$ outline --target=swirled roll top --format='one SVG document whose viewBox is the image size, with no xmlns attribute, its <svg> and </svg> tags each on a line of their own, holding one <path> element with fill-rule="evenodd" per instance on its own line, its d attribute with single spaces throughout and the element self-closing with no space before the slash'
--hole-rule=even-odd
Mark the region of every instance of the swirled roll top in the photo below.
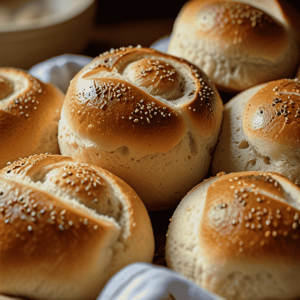
<svg viewBox="0 0 300 300">
<path fill-rule="evenodd" d="M 144 87 L 148 93 L 154 96 L 159 96 L 167 100 L 176 100 L 182 96 L 182 90 L 180 90 L 182 83 L 182 77 L 178 71 L 168 63 L 159 60 L 149 59 L 142 59 L 128 65 L 124 72 L 124 76 L 133 83 L 137 86 Z"/>
<path fill-rule="evenodd" d="M 74 162 L 71 158 L 57 155 L 36 155 L 26 159 L 21 159 L 0 171 L 0 233 L 2 237 L 0 244 L 0 266 L 3 271 L 0 275 L 0 294 L 39 299 L 95 299 L 108 279 L 121 268 L 132 262 L 139 261 L 152 262 L 154 248 L 153 233 L 148 215 L 141 201 L 132 189 L 120 179 L 108 172 L 98 167 Z"/>
<path fill-rule="evenodd" d="M 71 83 L 64 102 L 59 129 L 59 143 L 62 154 L 71 156 L 78 161 L 99 165 L 126 181 L 138 194 L 150 210 L 166 209 L 175 205 L 187 191 L 204 178 L 208 171 L 212 152 L 217 141 L 222 119 L 223 104 L 215 87 L 201 70 L 184 60 L 147 48 L 142 48 L 138 46 L 111 50 L 97 57 L 77 74 Z"/>
<path fill-rule="evenodd" d="M 299 25 L 299 14 L 286 4 L 276 0 L 264 1 L 251 0 L 247 1 L 230 1 L 202 0 L 200 1 L 189 1 L 183 8 L 176 21 L 168 51 L 171 54 L 187 59 L 202 68 L 219 88 L 226 91 L 238 92 L 255 85 L 268 81 L 293 76 L 299 59 L 299 46 L 300 42 L 299 33 L 295 33 Z"/>
<path fill-rule="evenodd" d="M 204 181 L 186 195 L 174 213 L 168 230 L 166 249 L 166 257 L 168 266 L 196 282 L 200 286 L 229 300 L 242 299 L 248 300 L 255 299 L 297 299 L 300 295 L 299 281 L 300 259 L 299 249 L 300 243 L 300 188 L 284 177 L 275 173 L 247 172 L 240 172 L 226 175 L 224 173 Z"/>
<path fill-rule="evenodd" d="M 59 153 L 57 138 L 57 127 L 64 96 L 65 95 L 52 85 L 43 83 L 24 71 L 11 68 L 0 68 L 0 164 L 0 168 L 5 166 L 7 162 L 11 162 L 19 158 L 33 154 L 48 152 Z"/>
<path fill-rule="evenodd" d="M 248 101 L 244 109 L 243 120 L 243 129 L 250 143 L 263 155 L 275 160 L 279 160 L 284 157 L 291 161 L 300 156 L 300 83 L 297 78 L 296 80 L 283 79 L 269 83 L 257 91 Z"/>
<path fill-rule="evenodd" d="M 122 48 L 99 56 L 79 73 L 72 82 L 67 93 L 63 111 L 63 116 L 74 132 L 98 144 L 103 149 L 112 150 L 125 145 L 133 151 L 141 151 L 145 154 L 171 150 L 181 140 L 188 127 L 192 126 L 199 136 L 204 138 L 213 135 L 222 113 L 222 105 L 217 91 L 203 72 L 184 60 L 161 53 L 152 49 L 142 48 Z"/>
</svg>

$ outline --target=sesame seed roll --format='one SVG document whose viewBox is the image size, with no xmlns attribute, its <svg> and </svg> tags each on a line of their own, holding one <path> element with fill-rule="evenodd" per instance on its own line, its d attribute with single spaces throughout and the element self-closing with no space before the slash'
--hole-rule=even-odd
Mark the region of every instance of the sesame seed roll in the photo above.
<svg viewBox="0 0 300 300">
<path fill-rule="evenodd" d="M 215 174 L 221 171 L 227 172 L 248 171 L 268 171 L 280 173 L 285 176 L 300 186 L 300 171 L 299 167 L 300 161 L 300 83 L 298 79 L 282 79 L 251 88 L 233 98 L 225 106 L 222 130 L 213 158 L 212 167 L 212 173 Z"/>
<path fill-rule="evenodd" d="M 22 159 L 0 170 L 0 294 L 41 300 L 78 299 L 95 300 L 106 282 L 120 269 L 133 262 L 152 262 L 154 251 L 154 239 L 150 219 L 142 202 L 133 190 L 124 182 L 107 171 L 95 166 L 75 162 L 72 158 L 58 155 L 41 154 Z"/>
<path fill-rule="evenodd" d="M 63 107 L 59 128 L 59 143 L 62 154 L 70 156 L 76 160 L 101 166 L 121 178 L 134 188 L 148 209 L 153 210 L 162 209 L 174 206 L 184 195 L 187 191 L 201 181 L 208 171 L 212 153 L 218 137 L 222 118 L 223 105 L 217 90 L 204 73 L 198 68 L 184 60 L 151 49 L 138 47 L 128 47 L 104 53 L 95 59 L 78 73 L 69 87 Z"/>
<path fill-rule="evenodd" d="M 6 167 L 7 162 L 12 162 L 22 157 L 28 156 L 33 154 L 49 152 L 54 153 L 59 153 L 59 148 L 57 140 L 58 122 L 64 98 L 64 94 L 54 86 L 50 84 L 45 84 L 24 71 L 11 68 L 0 68 L 0 168 Z"/>
<path fill-rule="evenodd" d="M 299 61 L 299 55 L 300 35 L 298 31 L 300 24 L 300 14 L 287 3 L 281 0 L 268 0 L 264 1 L 256 0 L 225 1 L 219 0 L 198 0 L 187 2 L 176 19 L 168 50 L 170 54 L 185 58 L 203 69 L 220 90 L 232 92 L 238 92 L 264 82 L 288 77 L 292 78 L 296 71 L 296 67 Z"/>
<path fill-rule="evenodd" d="M 166 257 L 168 267 L 181 273 L 202 287 L 229 300 L 298 299 L 300 295 L 300 257 L 299 253 L 300 241 L 300 189 L 286 178 L 276 173 L 242 172 L 225 175 L 220 173 L 216 177 L 206 180 L 188 193 L 174 212 L 167 236 Z"/>
</svg>

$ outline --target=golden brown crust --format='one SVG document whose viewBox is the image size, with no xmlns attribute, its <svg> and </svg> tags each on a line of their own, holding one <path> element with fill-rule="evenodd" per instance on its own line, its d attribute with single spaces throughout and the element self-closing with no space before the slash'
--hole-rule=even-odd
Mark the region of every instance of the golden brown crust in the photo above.
<svg viewBox="0 0 300 300">
<path fill-rule="evenodd" d="M 300 188 L 281 175 L 269 172 L 251 172 L 232 173 L 227 175 L 221 173 L 203 183 L 186 195 L 175 211 L 168 229 L 166 248 L 166 259 L 168 267 L 182 274 L 203 288 L 230 300 L 243 299 L 247 300 L 258 299 L 299 299 L 300 291 L 298 284 L 299 278 L 300 214 Z"/>
<path fill-rule="evenodd" d="M 215 41 L 221 44 L 227 44 L 240 45 L 242 49 L 247 51 L 248 55 L 259 55 L 268 59 L 275 58 L 286 48 L 287 41 L 287 34 L 282 25 L 265 12 L 248 4 L 237 1 L 214 1 L 191 1 L 185 8 L 185 13 L 183 14 L 180 21 L 190 23 L 192 19 L 197 18 L 195 34 L 199 38 L 208 39 L 212 42 Z M 255 42 L 255 47 L 252 46 Z"/>
<path fill-rule="evenodd" d="M 173 108 L 151 97 L 143 91 L 139 89 L 135 90 L 134 86 L 122 80 L 104 78 L 93 82 L 89 80 L 90 84 L 95 84 L 95 88 L 107 90 L 113 93 L 113 89 L 117 89 L 118 84 L 128 91 L 127 93 L 114 99 L 108 99 L 104 93 L 103 98 L 105 102 L 95 103 L 91 105 L 91 101 L 85 101 L 80 99 L 80 94 L 87 93 L 87 88 L 78 88 L 78 93 L 74 92 L 75 96 L 70 99 L 68 95 L 74 86 L 70 87 L 64 105 L 64 114 L 67 119 L 71 120 L 70 126 L 77 134 L 82 135 L 97 144 L 101 144 L 102 148 L 107 142 L 112 149 L 118 148 L 121 144 L 130 146 L 133 144 L 140 150 L 147 148 L 151 151 L 166 151 L 176 145 L 186 130 L 186 126 L 181 115 L 177 115 Z M 178 135 L 174 136 L 169 133 L 174 130 Z M 139 143 L 136 143 L 138 139 Z"/>
<path fill-rule="evenodd" d="M 3 237 L 0 250 L 2 260 L 2 264 L 9 265 L 15 261 L 15 267 L 31 260 L 39 259 L 44 260 L 55 260 L 51 256 L 56 254 L 65 252 L 70 254 L 73 249 L 77 248 L 83 236 L 85 243 L 92 245 L 91 239 L 97 239 L 102 238 L 104 243 L 108 236 L 113 229 L 114 225 L 104 220 L 103 222 L 59 200 L 48 193 L 42 192 L 36 189 L 7 179 L 1 178 L 0 203 L 1 201 L 0 216 L 1 236 Z M 29 247 L 32 251 L 27 252 L 28 259 L 24 259 L 21 254 L 24 248 Z M 58 243 L 57 236 L 64 236 Z M 34 254 L 40 254 L 37 258 Z M 79 249 L 81 253 L 83 249 Z M 39 256 L 43 253 L 43 257 Z"/>
<path fill-rule="evenodd" d="M 78 73 L 69 87 L 63 107 L 59 130 L 59 143 L 62 154 L 71 156 L 78 161 L 99 165 L 120 177 L 132 186 L 150 210 L 164 209 L 175 205 L 187 191 L 201 180 L 208 171 L 212 152 L 217 140 L 222 117 L 223 105 L 217 90 L 206 75 L 201 70 L 182 59 L 165 54 L 152 49 L 137 47 L 128 47 L 109 51 L 96 58 Z"/>
<path fill-rule="evenodd" d="M 17 161 L 0 171 L 0 234 L 2 238 L 0 244 L 0 264 L 2 270 L 6 270 L 1 278 L 0 293 L 43 299 L 95 299 L 108 279 L 121 268 L 133 262 L 140 261 L 152 262 L 154 250 L 154 243 L 150 220 L 145 208 L 136 193 L 123 181 L 99 167 L 74 162 L 71 158 L 57 155 L 44 154 Z M 75 285 L 79 275 L 82 283 Z M 19 277 L 14 271 L 18 269 Z"/>
<path fill-rule="evenodd" d="M 209 187 L 207 191 L 206 202 L 201 222 L 200 235 L 201 242 L 212 251 L 214 257 L 226 257 L 226 259 L 255 259 L 262 260 L 267 257 L 270 260 L 275 261 L 279 258 L 285 257 L 285 261 L 294 262 L 300 259 L 298 248 L 300 244 L 300 226 L 299 217 L 300 211 L 285 202 L 287 195 L 281 184 L 276 179 L 276 175 L 287 184 L 295 186 L 284 177 L 274 173 L 243 172 L 241 173 L 234 173 L 222 176 Z"/>
<path fill-rule="evenodd" d="M 114 224 L 105 220 L 100 221 L 87 214 L 60 201 L 55 197 L 30 187 L 0 178 L 0 183 L 3 194 L 1 198 L 0 230 L 1 238 L 0 248 L 1 256 L 0 261 L 1 269 L 6 271 L 1 273 L 0 293 L 14 295 L 20 295 L 31 298 L 40 299 L 53 298 L 54 293 L 47 295 L 48 288 L 43 283 L 50 284 L 58 290 L 58 298 L 65 298 L 69 296 L 61 294 L 65 291 L 57 288 L 63 283 L 69 288 L 79 274 L 83 277 L 89 276 L 88 270 L 94 273 L 92 257 L 96 258 L 103 251 L 117 238 L 118 231 Z"/>
<path fill-rule="evenodd" d="M 221 110 L 220 107 L 220 97 L 218 92 L 215 86 L 211 82 L 204 72 L 202 76 L 196 84 L 196 90 L 197 94 L 193 101 L 192 101 L 181 106 L 184 109 L 191 121 L 191 122 L 195 128 L 199 128 L 198 132 L 201 136 L 205 137 L 209 137 L 210 133 L 216 129 Z M 198 78 L 199 74 L 194 68 L 196 78 Z"/>
<path fill-rule="evenodd" d="M 5 79 L 5 82 L 10 82 L 5 84 L 6 90 L 5 95 L 0 102 L 0 142 L 1 140 L 0 154 L 1 158 L 0 163 L 0 167 L 5 166 L 6 162 L 13 161 L 21 157 L 27 156 L 37 153 L 34 151 L 47 152 L 59 152 L 55 131 L 57 125 L 64 96 L 57 88 L 52 85 L 43 83 L 33 77 L 29 74 L 23 71 L 10 68 L 0 68 L 0 76 Z M 49 139 L 54 139 L 50 143 Z M 47 130 L 47 139 L 45 132 Z M 4 95 L 2 90 L 2 97 Z"/>
<path fill-rule="evenodd" d="M 288 1 L 282 0 L 246 0 L 250 4 L 264 11 L 266 11 L 275 18 L 287 28 L 298 42 L 299 45 L 300 38 L 300 34 L 298 29 L 300 25 L 299 13 Z"/>
<path fill-rule="evenodd" d="M 161 53 L 152 49 L 142 48 L 122 48 L 109 53 L 105 53 L 97 58 L 84 68 L 75 78 L 71 84 L 66 96 L 63 111 L 69 125 L 77 134 L 85 136 L 90 140 L 102 146 L 109 145 L 112 149 L 125 144 L 129 147 L 134 145 L 138 150 L 145 149 L 152 153 L 159 151 L 167 151 L 173 148 L 182 138 L 187 129 L 182 112 L 199 128 L 198 134 L 205 137 L 210 135 L 215 128 L 220 112 L 220 99 L 218 93 L 204 73 L 184 60 Z M 147 72 L 149 62 L 157 62 L 167 73 L 174 69 L 172 62 L 180 65 L 189 72 L 195 88 L 192 98 L 186 103 L 174 107 L 173 103 L 167 104 L 153 97 L 152 95 L 167 95 L 175 83 L 175 88 L 180 87 L 178 69 L 169 77 L 162 78 L 154 76 L 158 71 L 155 65 L 155 73 Z M 124 69 L 131 63 L 128 81 L 109 77 L 101 78 L 100 72 L 117 70 L 119 74 L 123 74 Z M 151 90 L 149 94 L 140 88 L 144 87 Z M 151 73 L 149 78 L 141 74 Z M 156 78 L 151 87 L 150 83 L 154 77 Z M 170 82 L 171 86 L 166 85 L 164 81 Z M 132 75 L 133 72 L 139 72 L 139 75 Z M 176 77 L 176 83 L 172 81 Z M 183 92 L 179 91 L 180 97 Z M 142 84 L 139 86 L 133 84 Z"/>
<path fill-rule="evenodd" d="M 181 78 L 177 70 L 168 63 L 161 61 L 153 59 L 141 59 L 130 64 L 126 69 L 126 77 L 133 82 L 137 86 L 145 87 L 151 95 L 156 96 L 164 96 L 167 100 L 172 100 L 172 96 L 173 92 L 180 88 Z"/>
<path fill-rule="evenodd" d="M 300 36 L 297 29 L 299 25 L 300 15 L 284 1 L 270 0 L 243 0 L 237 1 L 200 0 L 186 2 L 176 20 L 169 47 L 168 53 L 187 59 L 202 68 L 219 89 L 229 92 L 238 92 L 255 85 L 280 78 L 293 77 L 295 70 L 295 61 L 299 61 L 299 54 Z"/>
<path fill-rule="evenodd" d="M 296 153 L 300 145 L 300 84 L 298 80 L 283 79 L 269 83 L 248 100 L 244 111 L 243 122 L 243 129 L 252 144 L 259 149 L 271 147 L 273 149 L 280 145 L 281 149 L 277 155 L 282 155 L 294 148 Z M 260 152 L 265 154 L 265 150 Z M 263 147 L 261 140 L 265 145 Z"/>
</svg>

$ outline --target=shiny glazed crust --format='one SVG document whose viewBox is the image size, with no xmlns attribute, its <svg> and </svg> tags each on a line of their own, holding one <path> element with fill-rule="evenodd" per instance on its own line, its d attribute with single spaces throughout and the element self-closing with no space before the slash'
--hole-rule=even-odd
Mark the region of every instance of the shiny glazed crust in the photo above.
<svg viewBox="0 0 300 300">
<path fill-rule="evenodd" d="M 293 149 L 295 154 L 299 152 L 300 144 L 300 82 L 297 80 L 289 80 L 283 79 L 269 83 L 258 91 L 255 95 L 250 98 L 245 107 L 243 118 L 243 130 L 253 145 L 260 150 L 261 153 L 272 158 L 283 156 Z M 281 151 L 277 151 L 279 147 Z"/>
<path fill-rule="evenodd" d="M 204 70 L 220 90 L 232 92 L 238 92 L 267 81 L 293 76 L 299 59 L 299 48 L 300 40 L 298 31 L 300 16 L 287 2 L 276 0 L 256 1 L 258 0 L 238 1 L 197 0 L 186 3 L 176 20 L 169 47 L 168 53 L 187 59 Z"/>
<path fill-rule="evenodd" d="M 0 164 L 0 168 L 3 168 L 7 162 L 12 162 L 22 157 L 46 152 L 59 153 L 59 149 L 57 140 L 58 122 L 64 97 L 62 92 L 52 85 L 43 83 L 24 71 L 10 68 L 0 68 Z"/>
<path fill-rule="evenodd" d="M 134 191 L 124 182 L 110 173 L 98 167 L 74 162 L 71 158 L 57 155 L 36 155 L 26 159 L 21 159 L 0 171 L 0 233 L 1 237 L 0 248 L 0 294 L 23 297 L 33 299 L 95 299 L 111 276 L 123 267 L 131 263 L 141 261 L 152 262 L 154 250 L 154 239 L 149 217 L 144 206 Z"/>
<path fill-rule="evenodd" d="M 228 299 L 297 299 L 300 295 L 300 290 L 297 284 L 299 280 L 300 258 L 298 249 L 300 244 L 300 224 L 299 220 L 300 208 L 300 189 L 284 177 L 275 173 L 242 172 L 225 175 L 221 174 L 214 178 L 208 179 L 188 193 L 176 210 L 172 218 L 169 228 L 166 249 L 166 256 L 168 267 L 180 272 L 201 286 Z M 181 243 L 188 236 L 185 243 Z"/>
<path fill-rule="evenodd" d="M 300 183 L 300 172 L 299 167 L 300 159 L 300 137 L 300 89 L 300 85 L 298 79 L 281 79 L 249 89 L 233 98 L 225 105 L 224 120 L 218 144 L 215 151 L 212 164 L 212 173 L 215 174 L 222 171 L 226 172 L 249 171 L 270 171 L 280 173 L 299 185 Z"/>
<path fill-rule="evenodd" d="M 216 89 L 204 73 L 196 67 L 181 59 L 148 48 L 128 47 L 106 53 L 96 58 L 81 71 L 76 76 L 69 87 L 64 104 L 59 129 L 59 142 L 62 154 L 68 155 L 79 161 L 92 163 L 104 167 L 124 180 L 134 188 L 149 209 L 161 209 L 172 206 L 194 185 L 200 181 L 208 171 L 210 156 L 218 135 L 222 117 L 222 102 Z M 176 164 L 169 165 L 176 160 Z M 155 171 L 151 166 L 155 164 Z"/>
</svg>

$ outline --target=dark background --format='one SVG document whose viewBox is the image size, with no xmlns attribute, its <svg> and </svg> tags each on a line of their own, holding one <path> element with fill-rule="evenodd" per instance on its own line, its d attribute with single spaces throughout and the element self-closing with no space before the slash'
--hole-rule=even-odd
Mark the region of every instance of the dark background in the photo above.
<svg viewBox="0 0 300 300">
<path fill-rule="evenodd" d="M 106 1 L 98 0 L 97 12 L 97 23 L 108 23 L 121 22 L 131 20 L 155 19 L 160 18 L 175 18 L 183 5 L 183 4 L 187 2 L 186 0 L 172 1 L 161 0 L 141 1 Z"/>
<path fill-rule="evenodd" d="M 158 39 L 171 33 L 175 19 L 186 0 L 172 1 L 161 0 L 143 1 L 134 0 L 130 1 L 96 0 L 95 24 L 91 34 L 91 41 L 83 53 L 93 57 L 111 48 L 117 48 L 125 46 L 141 44 L 143 46 L 149 46 Z M 286 0 L 290 3 L 300 12 L 300 0 Z"/>
<path fill-rule="evenodd" d="M 177 15 L 183 4 L 187 2 L 186 0 L 172 1 L 161 0 L 143 1 L 139 1 L 135 0 L 131 1 L 109 1 L 97 0 L 98 5 L 97 8 L 97 23 L 110 23 L 121 22 L 131 20 L 155 19 L 160 18 L 171 18 L 175 19 Z M 300 5 L 300 0 L 286 0 L 289 2 L 299 11 Z M 270 1 L 272 0 L 265 0 Z"/>
</svg>

